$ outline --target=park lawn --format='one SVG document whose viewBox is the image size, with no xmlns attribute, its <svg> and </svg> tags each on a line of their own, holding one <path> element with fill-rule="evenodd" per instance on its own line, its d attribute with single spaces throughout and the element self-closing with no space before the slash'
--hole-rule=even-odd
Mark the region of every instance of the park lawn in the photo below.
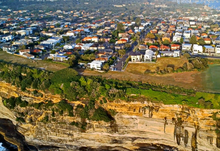
<svg viewBox="0 0 220 151">
<path fill-rule="evenodd" d="M 7 52 L 0 51 L 0 61 L 10 62 L 11 63 L 15 63 L 23 65 L 26 65 L 30 67 L 42 68 L 46 70 L 52 71 L 54 72 L 68 67 L 69 65 L 67 63 L 57 62 L 47 61 L 43 60 L 39 60 L 37 61 L 29 59 L 19 56 L 6 53 Z"/>
</svg>

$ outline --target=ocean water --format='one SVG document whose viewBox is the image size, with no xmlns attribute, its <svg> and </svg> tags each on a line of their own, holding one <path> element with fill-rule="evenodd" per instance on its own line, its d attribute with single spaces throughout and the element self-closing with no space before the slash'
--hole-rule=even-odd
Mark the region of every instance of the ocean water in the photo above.
<svg viewBox="0 0 220 151">
<path fill-rule="evenodd" d="M 220 0 L 213 0 L 215 1 L 208 3 L 209 2 L 205 2 L 205 6 L 206 5 L 212 8 L 220 10 Z"/>
<path fill-rule="evenodd" d="M 7 151 L 7 149 L 2 146 L 2 143 L 0 143 L 0 151 Z"/>
</svg>

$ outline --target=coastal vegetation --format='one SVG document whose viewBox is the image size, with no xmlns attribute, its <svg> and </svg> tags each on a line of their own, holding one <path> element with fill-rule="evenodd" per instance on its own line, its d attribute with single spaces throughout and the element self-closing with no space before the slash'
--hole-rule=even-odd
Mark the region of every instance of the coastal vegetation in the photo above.
<svg viewBox="0 0 220 151">
<path fill-rule="evenodd" d="M 74 101 L 78 101 L 83 98 L 84 103 L 88 105 L 88 109 L 83 109 L 79 111 L 85 117 L 89 117 L 85 114 L 90 109 L 98 102 L 105 103 L 107 98 L 109 100 L 120 99 L 129 101 L 129 100 L 133 95 L 140 96 L 144 96 L 150 101 L 162 102 L 166 104 L 183 104 L 195 107 L 204 108 L 220 108 L 219 101 L 219 94 L 213 94 L 201 92 L 197 92 L 192 89 L 184 89 L 179 87 L 168 85 L 159 85 L 140 82 L 129 81 L 125 81 L 113 79 L 106 79 L 99 76 L 93 76 L 87 77 L 83 76 L 79 76 L 77 72 L 73 69 L 69 68 L 65 69 L 55 72 L 51 72 L 34 68 L 31 68 L 19 65 L 4 63 L 6 62 L 0 62 L 0 79 L 6 81 L 6 82 L 21 88 L 22 91 L 29 91 L 26 89 L 30 88 L 47 92 L 60 95 L 65 100 Z M 73 115 L 71 106 L 64 106 L 62 100 L 59 105 L 59 112 L 62 113 L 65 111 L 65 107 L 68 110 L 69 116 Z M 26 106 L 27 104 L 20 101 L 16 103 L 12 102 L 9 100 L 7 101 L 11 104 L 8 108 L 12 108 L 16 105 Z M 100 101 L 100 98 L 106 98 L 104 99 Z M 33 105 L 39 108 L 39 105 Z"/>
</svg>

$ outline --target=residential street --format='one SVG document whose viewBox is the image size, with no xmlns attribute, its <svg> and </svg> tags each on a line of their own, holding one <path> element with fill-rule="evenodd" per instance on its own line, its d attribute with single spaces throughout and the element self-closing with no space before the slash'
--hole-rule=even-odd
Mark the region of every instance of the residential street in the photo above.
<svg viewBox="0 0 220 151">
<path fill-rule="evenodd" d="M 116 64 L 113 68 L 113 71 L 122 71 L 123 69 L 123 67 L 127 58 L 129 57 L 130 53 L 131 52 L 132 52 L 134 48 L 138 45 L 138 43 L 136 40 L 132 45 L 131 47 L 126 53 Z M 147 30 L 140 35 L 140 40 L 143 40 L 144 38 L 147 34 L 152 28 L 148 29 L 150 28 L 146 29 Z"/>
</svg>

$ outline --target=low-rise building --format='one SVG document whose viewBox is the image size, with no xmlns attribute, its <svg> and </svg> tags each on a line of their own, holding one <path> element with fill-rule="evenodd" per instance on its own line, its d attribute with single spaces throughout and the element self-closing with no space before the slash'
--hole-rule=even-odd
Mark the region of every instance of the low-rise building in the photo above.
<svg viewBox="0 0 220 151">
<path fill-rule="evenodd" d="M 90 63 L 88 63 L 88 65 L 90 68 L 91 69 L 101 70 L 103 65 L 105 61 L 104 60 L 98 61 L 100 60 L 95 60 Z"/>
</svg>

